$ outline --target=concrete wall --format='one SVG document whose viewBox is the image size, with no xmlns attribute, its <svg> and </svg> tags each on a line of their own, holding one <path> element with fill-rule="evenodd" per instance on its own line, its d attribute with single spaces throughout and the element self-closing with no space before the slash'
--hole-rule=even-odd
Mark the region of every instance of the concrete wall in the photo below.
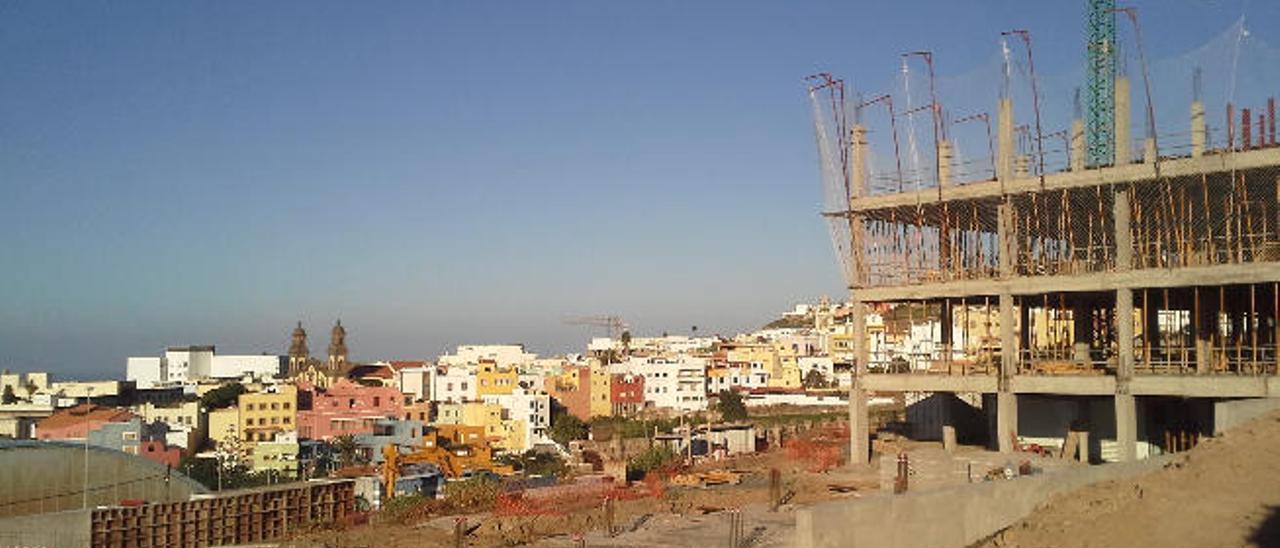
<svg viewBox="0 0 1280 548">
<path fill-rule="evenodd" d="M 93 510 L 74 510 L 63 512 L 4 518 L 0 520 L 0 546 L 52 546 L 63 547 L 90 546 L 91 514 Z"/>
<path fill-rule="evenodd" d="M 1272 398 L 1259 399 L 1227 400 L 1213 402 L 1213 435 L 1217 436 L 1225 431 L 1260 415 L 1280 407 L 1280 399 Z"/>
<path fill-rule="evenodd" d="M 1053 495 L 1071 491 L 1094 483 L 1137 475 L 1158 469 L 1167 462 L 1167 456 L 1142 461 L 1076 468 L 1004 481 L 985 482 L 903 495 L 882 494 L 863 499 L 834 501 L 797 510 L 795 545 L 802 548 L 833 547 L 944 548 L 969 546 L 1003 529 L 1029 514 Z"/>
</svg>

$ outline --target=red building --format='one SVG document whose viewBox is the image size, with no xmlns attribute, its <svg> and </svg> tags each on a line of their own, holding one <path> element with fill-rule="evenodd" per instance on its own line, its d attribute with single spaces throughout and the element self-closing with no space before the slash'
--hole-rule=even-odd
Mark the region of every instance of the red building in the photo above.
<svg viewBox="0 0 1280 548">
<path fill-rule="evenodd" d="M 365 386 L 346 379 L 338 379 L 327 391 L 304 385 L 299 387 L 298 436 L 305 439 L 328 440 L 341 435 L 371 433 L 379 420 L 400 418 L 404 412 L 404 403 L 407 398 L 392 386 Z"/>
<path fill-rule="evenodd" d="M 544 381 L 544 390 L 554 399 L 567 409 L 569 413 L 585 421 L 591 419 L 590 392 L 590 366 L 577 366 L 575 367 L 568 367 L 563 375 L 546 377 Z"/>
<path fill-rule="evenodd" d="M 610 400 L 613 416 L 627 416 L 635 414 L 644 407 L 644 376 L 629 374 L 613 374 L 610 379 Z"/>
<path fill-rule="evenodd" d="M 163 441 L 155 440 L 139 442 L 137 451 L 139 456 L 158 463 L 163 464 L 175 469 L 178 468 L 181 457 L 181 449 L 177 447 L 168 447 Z"/>
</svg>

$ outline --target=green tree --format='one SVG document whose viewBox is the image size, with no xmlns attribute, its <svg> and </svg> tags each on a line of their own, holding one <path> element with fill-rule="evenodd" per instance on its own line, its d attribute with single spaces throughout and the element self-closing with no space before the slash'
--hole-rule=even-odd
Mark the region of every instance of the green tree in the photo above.
<svg viewBox="0 0 1280 548">
<path fill-rule="evenodd" d="M 811 369 L 804 377 L 802 380 L 802 386 L 809 389 L 820 389 L 828 387 L 827 379 L 823 373 L 816 369 Z"/>
<path fill-rule="evenodd" d="M 335 437 L 332 443 L 339 458 L 340 465 L 343 467 L 351 466 L 357 463 L 358 444 L 352 435 L 348 434 Z"/>
<path fill-rule="evenodd" d="M 629 353 L 630 347 L 632 340 L 632 333 L 628 330 L 624 330 L 621 335 L 621 342 L 623 346 L 623 350 L 624 354 Z"/>
<path fill-rule="evenodd" d="M 510 465 L 528 475 L 544 475 L 565 476 L 569 472 L 567 465 L 559 455 L 552 453 L 529 450 L 522 454 L 504 454 L 497 460 L 501 463 Z"/>
<path fill-rule="evenodd" d="M 570 441 L 586 439 L 588 432 L 588 425 L 577 417 L 560 408 L 553 415 L 551 425 L 548 430 L 548 435 L 553 441 L 567 448 Z"/>
<path fill-rule="evenodd" d="M 739 421 L 748 419 L 746 407 L 741 395 L 731 390 L 722 390 L 718 396 L 717 409 L 724 421 Z"/>
<path fill-rule="evenodd" d="M 207 410 L 223 409 L 236 404 L 240 395 L 246 392 L 245 387 L 239 383 L 230 383 L 218 387 L 204 394 L 201 400 L 201 406 Z"/>
<path fill-rule="evenodd" d="M 5 404 L 12 404 L 17 403 L 17 398 L 11 385 L 5 385 L 3 391 L 2 395 L 0 395 L 0 403 Z"/>
<path fill-rule="evenodd" d="M 638 480 L 643 478 L 645 474 L 656 469 L 660 468 L 675 459 L 676 455 L 672 449 L 666 446 L 656 446 L 636 455 L 628 460 L 626 468 L 628 480 Z"/>
</svg>

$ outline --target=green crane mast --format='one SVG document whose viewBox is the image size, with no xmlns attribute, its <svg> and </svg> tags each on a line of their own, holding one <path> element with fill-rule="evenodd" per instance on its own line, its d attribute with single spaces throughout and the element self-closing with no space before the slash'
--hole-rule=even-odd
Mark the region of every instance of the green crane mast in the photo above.
<svg viewBox="0 0 1280 548">
<path fill-rule="evenodd" d="M 1086 97 L 1087 105 L 1085 126 L 1086 130 L 1087 164 L 1092 167 L 1108 166 L 1114 164 L 1114 120 L 1115 98 L 1114 85 L 1116 70 L 1115 0 L 1085 0 L 1087 5 L 1087 80 Z"/>
</svg>

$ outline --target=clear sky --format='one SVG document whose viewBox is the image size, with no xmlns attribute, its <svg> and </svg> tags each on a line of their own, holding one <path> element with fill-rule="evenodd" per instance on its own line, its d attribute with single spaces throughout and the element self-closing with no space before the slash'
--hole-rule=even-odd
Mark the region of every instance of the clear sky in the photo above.
<svg viewBox="0 0 1280 548">
<path fill-rule="evenodd" d="M 565 315 L 619 314 L 631 322 L 637 334 L 730 332 L 759 326 L 793 303 L 845 293 L 818 210 L 822 200 L 803 76 L 828 69 L 872 90 L 890 85 L 900 51 L 932 49 L 942 74 L 966 70 L 995 54 L 998 32 L 1017 27 L 1032 30 L 1043 71 L 1071 71 L 1083 59 L 1083 2 L 939 1 L 888 2 L 0 2 L 0 366 L 18 370 L 43 369 L 63 377 L 121 376 L 127 355 L 155 355 L 167 344 L 216 344 L 222 353 L 283 352 L 295 320 L 310 328 L 313 351 L 323 351 L 333 319 L 342 317 L 355 359 L 429 359 L 458 343 L 523 342 L 540 353 L 580 350 L 595 329 L 562 325 Z M 1163 0 L 1139 3 L 1151 56 L 1178 54 L 1213 37 L 1247 12 L 1253 33 L 1279 44 L 1280 7 L 1274 2 Z"/>
</svg>

